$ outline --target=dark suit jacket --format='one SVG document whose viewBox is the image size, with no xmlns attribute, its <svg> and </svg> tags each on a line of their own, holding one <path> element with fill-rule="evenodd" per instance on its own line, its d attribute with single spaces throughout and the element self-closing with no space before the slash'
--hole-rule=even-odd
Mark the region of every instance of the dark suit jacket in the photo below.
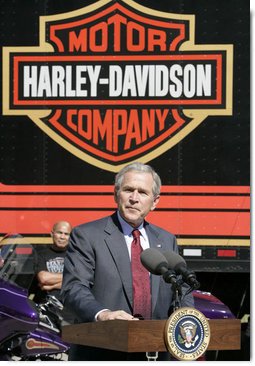
<svg viewBox="0 0 255 366">
<path fill-rule="evenodd" d="M 72 231 L 70 238 L 70 242 L 65 259 L 62 289 L 62 298 L 65 306 L 69 307 L 76 313 L 78 322 L 89 322 L 94 321 L 96 315 L 99 311 L 104 309 L 117 310 L 124 310 L 132 315 L 132 278 L 130 260 L 126 243 L 116 213 L 111 216 L 104 218 L 75 227 Z M 173 294 L 171 285 L 166 283 L 161 276 L 151 275 L 152 305 L 152 319 L 167 319 L 170 314 L 170 310 L 173 299 Z M 175 236 L 168 232 L 154 225 L 145 222 L 145 228 L 149 240 L 150 246 L 164 251 L 171 250 L 178 252 L 178 249 Z M 194 306 L 193 298 L 191 294 L 183 299 L 182 306 Z M 188 290 L 184 288 L 184 293 Z"/>
</svg>

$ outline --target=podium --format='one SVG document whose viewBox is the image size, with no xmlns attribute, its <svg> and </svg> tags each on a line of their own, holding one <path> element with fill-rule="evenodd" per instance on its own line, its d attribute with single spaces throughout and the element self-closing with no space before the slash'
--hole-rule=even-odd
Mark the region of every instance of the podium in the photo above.
<svg viewBox="0 0 255 366">
<path fill-rule="evenodd" d="M 167 320 L 144 320 L 136 321 L 114 320 L 86 323 L 62 326 L 62 339 L 66 342 L 124 352 L 163 352 L 167 351 L 164 338 L 164 331 Z M 239 319 L 211 319 L 209 322 L 211 334 L 210 341 L 207 350 L 236 350 L 240 349 L 241 341 L 241 323 Z"/>
</svg>

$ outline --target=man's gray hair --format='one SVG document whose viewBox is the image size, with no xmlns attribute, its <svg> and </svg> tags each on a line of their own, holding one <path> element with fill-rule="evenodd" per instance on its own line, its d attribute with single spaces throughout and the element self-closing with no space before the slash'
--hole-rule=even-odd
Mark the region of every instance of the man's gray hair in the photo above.
<svg viewBox="0 0 255 366">
<path fill-rule="evenodd" d="M 161 184 L 161 180 L 159 176 L 151 166 L 139 162 L 135 162 L 127 165 L 119 171 L 115 177 L 115 191 L 118 196 L 118 194 L 123 180 L 124 174 L 130 171 L 134 171 L 146 173 L 150 173 L 152 175 L 154 183 L 152 189 L 154 197 L 156 197 L 160 195 Z"/>
</svg>

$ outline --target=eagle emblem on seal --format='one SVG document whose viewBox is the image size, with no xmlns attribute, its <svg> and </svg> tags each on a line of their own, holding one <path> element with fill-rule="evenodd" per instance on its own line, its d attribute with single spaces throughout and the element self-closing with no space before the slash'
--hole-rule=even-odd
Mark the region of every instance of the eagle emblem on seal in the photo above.
<svg viewBox="0 0 255 366">
<path fill-rule="evenodd" d="M 196 335 L 197 325 L 193 322 L 189 320 L 184 322 L 180 325 L 180 334 L 178 338 L 178 341 L 182 344 L 184 344 L 186 348 L 194 347 L 195 344 L 198 338 L 198 335 Z"/>
</svg>

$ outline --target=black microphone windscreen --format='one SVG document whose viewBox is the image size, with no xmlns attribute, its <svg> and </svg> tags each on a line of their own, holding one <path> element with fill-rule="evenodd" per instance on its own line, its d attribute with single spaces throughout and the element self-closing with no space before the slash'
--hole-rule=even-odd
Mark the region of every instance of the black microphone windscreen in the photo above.
<svg viewBox="0 0 255 366">
<path fill-rule="evenodd" d="M 162 267 L 163 267 L 167 268 L 168 266 L 167 261 L 164 255 L 159 251 L 155 248 L 150 248 L 143 250 L 140 256 L 141 261 L 143 265 L 147 270 L 153 274 L 157 275 L 161 275 L 162 273 Z"/>
<path fill-rule="evenodd" d="M 180 255 L 173 251 L 169 251 L 171 250 L 164 252 L 163 254 L 166 259 L 168 264 L 168 268 L 175 270 L 182 266 L 186 267 L 186 263 L 184 259 Z"/>
</svg>

